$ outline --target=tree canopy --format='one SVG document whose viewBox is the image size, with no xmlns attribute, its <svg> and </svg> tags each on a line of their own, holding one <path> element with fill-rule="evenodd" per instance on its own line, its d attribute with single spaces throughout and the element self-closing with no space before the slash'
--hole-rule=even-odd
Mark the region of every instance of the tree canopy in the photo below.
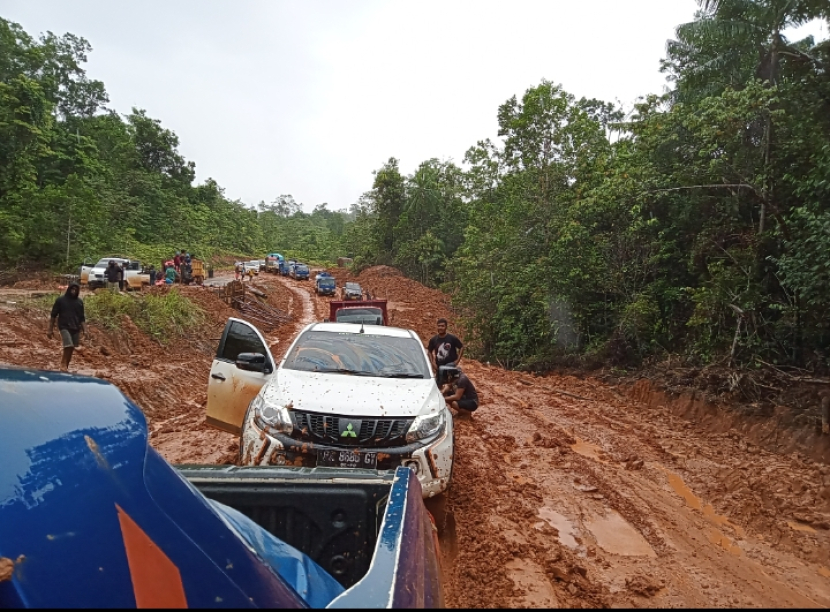
<svg viewBox="0 0 830 612">
<path fill-rule="evenodd" d="M 0 263 L 36 261 L 52 265 L 108 250 L 124 252 L 175 246 L 247 254 L 274 249 L 323 262 L 348 254 L 358 266 L 393 264 L 415 279 L 450 292 L 470 348 L 480 357 L 531 368 L 570 355 L 591 355 L 609 363 L 637 362 L 662 353 L 683 354 L 690 362 L 750 366 L 764 362 L 828 370 L 830 349 L 830 163 L 830 41 L 789 40 L 789 28 L 830 16 L 825 0 L 703 0 L 693 22 L 679 25 L 661 64 L 672 91 L 641 98 L 630 113 L 601 100 L 579 99 L 547 79 L 506 100 L 496 111 L 498 139 L 476 142 L 458 162 L 428 158 L 407 175 L 393 157 L 377 168 L 371 188 L 347 210 L 332 211 L 323 203 L 309 213 L 288 194 L 252 208 L 228 199 L 214 179 L 194 186 L 194 166 L 179 153 L 177 136 L 139 108 L 124 116 L 110 110 L 104 85 L 87 77 L 82 68 L 90 45 L 74 35 L 30 37 L 15 24 L 0 20 L 0 236 Z"/>
<path fill-rule="evenodd" d="M 71 270 L 82 260 L 118 253 L 155 260 L 181 247 L 204 256 L 225 253 L 251 256 L 277 249 L 324 261 L 337 256 L 348 213 L 329 211 L 323 204 L 307 215 L 291 196 L 280 196 L 272 203 L 254 208 L 226 197 L 222 188 L 213 178 L 194 186 L 195 165 L 180 154 L 178 136 L 139 108 L 123 116 L 106 107 L 108 99 L 103 82 L 90 79 L 83 68 L 91 48 L 87 41 L 70 33 L 59 37 L 50 32 L 35 40 L 16 24 L 0 18 L 0 237 L 0 266 L 11 266 L 26 262 Z"/>
</svg>

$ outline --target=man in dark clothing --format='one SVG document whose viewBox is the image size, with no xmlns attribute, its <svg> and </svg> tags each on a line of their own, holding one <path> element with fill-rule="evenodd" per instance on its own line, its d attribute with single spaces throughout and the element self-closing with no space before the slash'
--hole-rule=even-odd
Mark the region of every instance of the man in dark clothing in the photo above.
<svg viewBox="0 0 830 612">
<path fill-rule="evenodd" d="M 455 410 L 458 416 L 469 417 L 478 407 L 478 396 L 474 386 L 467 376 L 459 368 L 455 368 L 449 372 L 448 382 L 442 390 L 442 394 L 453 410 Z"/>
<path fill-rule="evenodd" d="M 155 268 L 154 265 L 151 265 L 148 272 L 149 276 L 149 281 L 150 287 L 155 287 L 157 273 Z"/>
<path fill-rule="evenodd" d="M 85 340 L 89 337 L 84 325 L 85 319 L 83 300 L 79 297 L 80 285 L 76 282 L 71 282 L 64 295 L 58 298 L 55 302 L 52 309 L 47 338 L 53 338 L 56 319 L 62 340 L 63 349 L 60 370 L 67 371 L 74 349 L 80 345 L 80 332 L 84 332 Z"/>
<path fill-rule="evenodd" d="M 119 265 L 114 260 L 110 260 L 108 266 L 105 271 L 105 275 L 107 282 L 107 288 L 114 292 L 115 288 L 120 290 L 119 281 L 123 281 L 123 272 Z"/>
<path fill-rule="evenodd" d="M 447 333 L 447 320 L 442 318 L 437 321 L 437 328 L 438 334 L 430 340 L 427 349 L 436 372 L 440 366 L 452 363 L 457 364 L 461 361 L 464 350 L 462 341 L 452 334 Z"/>
</svg>

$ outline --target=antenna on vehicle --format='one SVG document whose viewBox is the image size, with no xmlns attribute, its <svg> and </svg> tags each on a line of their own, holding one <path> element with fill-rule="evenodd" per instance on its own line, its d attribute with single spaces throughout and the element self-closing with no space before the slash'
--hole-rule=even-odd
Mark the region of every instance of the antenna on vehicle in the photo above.
<svg viewBox="0 0 830 612">
<path fill-rule="evenodd" d="M 364 330 L 364 323 L 361 319 L 361 328 L 358 332 L 362 334 L 365 333 Z"/>
</svg>

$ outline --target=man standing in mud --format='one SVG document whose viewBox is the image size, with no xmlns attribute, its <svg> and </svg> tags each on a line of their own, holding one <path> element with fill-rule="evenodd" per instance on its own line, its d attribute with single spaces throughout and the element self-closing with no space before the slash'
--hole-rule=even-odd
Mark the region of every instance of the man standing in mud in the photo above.
<svg viewBox="0 0 830 612">
<path fill-rule="evenodd" d="M 80 285 L 76 282 L 71 282 L 64 295 L 58 298 L 53 305 L 47 337 L 52 340 L 56 319 L 61 337 L 63 349 L 60 370 L 67 372 L 74 349 L 80 345 L 80 333 L 83 332 L 86 340 L 89 336 L 84 326 L 85 318 L 83 300 L 79 297 Z"/>
<path fill-rule="evenodd" d="M 437 322 L 437 328 L 438 334 L 430 340 L 427 349 L 436 372 L 440 366 L 450 364 L 459 364 L 462 358 L 464 350 L 462 341 L 452 334 L 447 333 L 447 320 L 441 317 Z"/>
</svg>

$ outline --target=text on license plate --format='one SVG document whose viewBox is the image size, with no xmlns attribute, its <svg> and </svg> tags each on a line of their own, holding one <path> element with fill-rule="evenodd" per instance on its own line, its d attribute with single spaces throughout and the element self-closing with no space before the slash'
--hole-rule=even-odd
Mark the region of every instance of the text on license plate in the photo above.
<svg viewBox="0 0 830 612">
<path fill-rule="evenodd" d="M 377 461 L 377 453 L 370 452 L 343 450 L 323 450 L 318 452 L 317 461 L 317 466 L 335 467 L 376 469 Z"/>
</svg>

